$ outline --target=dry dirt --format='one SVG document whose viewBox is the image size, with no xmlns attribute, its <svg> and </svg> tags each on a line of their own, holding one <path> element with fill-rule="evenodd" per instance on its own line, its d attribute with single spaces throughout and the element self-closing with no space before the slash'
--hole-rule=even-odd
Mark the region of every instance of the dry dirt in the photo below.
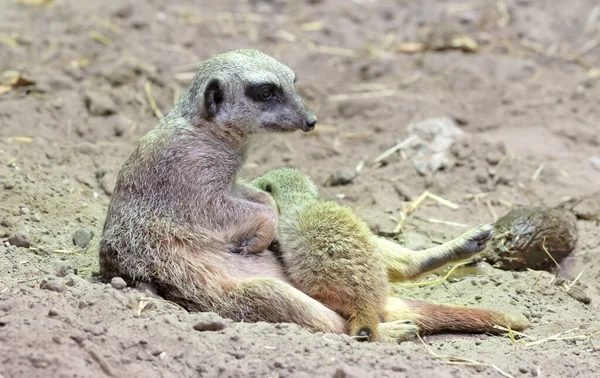
<svg viewBox="0 0 600 378">
<path fill-rule="evenodd" d="M 198 61 L 216 53 L 238 47 L 256 47 L 282 60 L 298 72 L 299 87 L 321 120 L 314 133 L 266 137 L 252 149 L 244 174 L 250 178 L 281 165 L 296 165 L 322 185 L 330 174 L 366 163 L 359 176 L 346 186 L 322 187 L 323 195 L 356 208 L 376 231 L 392 232 L 407 202 L 427 189 L 459 205 L 455 210 L 428 201 L 405 220 L 399 241 L 413 248 L 429 247 L 463 233 L 464 226 L 488 222 L 508 211 L 510 204 L 555 206 L 567 197 L 589 194 L 600 190 L 600 91 L 596 82 L 600 74 L 599 10 L 597 1 L 508 0 L 504 1 L 380 0 L 160 1 L 156 0 L 56 1 L 0 1 L 0 91 L 5 92 L 15 70 L 36 83 L 0 95 L 0 302 L 0 377 L 368 377 L 437 377 L 502 376 L 493 367 L 452 365 L 432 356 L 420 341 L 394 345 L 358 343 L 346 336 L 311 334 L 294 325 L 232 323 L 213 314 L 191 314 L 146 292 L 96 283 L 89 279 L 98 268 L 97 245 L 115 174 L 139 138 L 157 122 L 144 90 L 149 79 L 157 108 L 165 114 L 185 87 Z M 560 275 L 570 282 L 581 273 L 573 290 L 586 293 L 592 304 L 584 304 L 553 283 L 551 272 L 506 272 L 480 264 L 481 270 L 436 286 L 396 289 L 399 295 L 525 314 L 533 324 L 525 339 L 479 335 L 438 335 L 424 338 L 431 350 L 438 354 L 458 356 L 497 366 L 508 376 L 593 377 L 600 370 L 599 339 L 585 336 L 600 331 L 600 232 L 597 221 L 578 220 L 579 241 L 573 253 L 561 263 Z M 408 137 L 408 124 L 439 117 L 451 118 L 465 134 L 445 156 L 434 159 L 444 167 L 432 174 L 418 157 L 428 152 L 413 145 L 375 165 L 374 158 Z M 447 42 L 457 33 L 472 37 L 481 48 L 475 54 L 450 48 L 413 54 L 399 51 L 414 48 L 425 27 Z M 562 335 L 531 346 L 526 343 L 557 334 Z M 432 223 L 431 218 L 458 223 Z"/>
</svg>

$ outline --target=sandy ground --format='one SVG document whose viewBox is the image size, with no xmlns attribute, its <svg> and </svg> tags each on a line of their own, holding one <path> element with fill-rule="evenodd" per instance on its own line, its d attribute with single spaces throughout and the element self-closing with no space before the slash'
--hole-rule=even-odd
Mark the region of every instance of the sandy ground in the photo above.
<svg viewBox="0 0 600 378">
<path fill-rule="evenodd" d="M 146 292 L 92 282 L 90 278 L 97 269 L 97 245 L 115 174 L 141 136 L 157 122 L 143 89 L 149 81 L 158 110 L 168 112 L 199 61 L 213 54 L 236 47 L 258 47 L 297 70 L 300 90 L 321 119 L 316 132 L 265 138 L 253 148 L 244 172 L 250 178 L 281 165 L 296 165 L 322 185 L 330 175 L 365 161 L 365 167 L 349 186 L 322 187 L 323 195 L 354 207 L 379 233 L 393 231 L 406 204 L 426 189 L 458 204 L 458 210 L 427 202 L 405 220 L 399 241 L 413 248 L 429 247 L 463 233 L 462 226 L 492 221 L 516 204 L 555 206 L 566 198 L 590 194 L 600 190 L 600 119 L 598 8 L 596 0 L 553 1 L 531 0 L 448 2 L 439 0 L 407 1 L 278 0 L 258 1 L 57 0 L 44 7 L 32 1 L 0 1 L 0 80 L 8 85 L 15 70 L 36 83 L 0 94 L 0 377 L 317 377 L 437 377 L 502 376 L 494 367 L 453 365 L 433 356 L 419 341 L 397 345 L 359 343 L 346 336 L 311 334 L 294 325 L 232 323 L 213 314 L 191 314 Z M 551 272 L 505 272 L 481 263 L 477 271 L 438 285 L 396 289 L 397 295 L 524 314 L 534 325 L 515 344 L 509 338 L 484 335 L 439 335 L 424 338 L 432 353 L 458 356 L 497 366 L 507 376 L 596 377 L 600 368 L 599 339 L 588 336 L 600 331 L 600 232 L 597 221 L 578 220 L 579 241 L 574 252 L 561 263 L 560 275 L 570 283 L 579 275 L 575 287 L 592 301 L 586 305 L 552 282 Z M 428 151 L 412 146 L 375 164 L 373 159 L 409 136 L 409 124 L 446 116 L 465 134 L 437 161 L 443 168 L 434 172 L 419 158 Z M 450 49 L 411 54 L 426 28 L 434 32 L 433 44 L 451 41 L 453 35 L 467 35 L 480 46 L 476 53 Z M 431 223 L 431 218 L 458 223 Z"/>
</svg>

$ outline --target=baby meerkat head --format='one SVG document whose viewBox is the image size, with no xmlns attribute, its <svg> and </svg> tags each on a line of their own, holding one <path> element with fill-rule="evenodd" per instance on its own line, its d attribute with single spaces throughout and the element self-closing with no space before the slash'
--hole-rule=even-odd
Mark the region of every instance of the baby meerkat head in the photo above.
<svg viewBox="0 0 600 378">
<path fill-rule="evenodd" d="M 266 173 L 250 182 L 253 187 L 271 194 L 277 203 L 283 200 L 301 201 L 303 199 L 309 198 L 313 199 L 319 197 L 318 189 L 312 179 L 307 175 L 294 168 L 285 167 L 272 170 Z"/>
<path fill-rule="evenodd" d="M 314 129 L 317 119 L 297 92 L 295 87 L 296 75 L 290 68 L 271 57 L 257 50 L 247 49 L 239 49 L 216 55 L 202 63 L 192 83 L 182 98 L 180 104 L 181 114 L 189 119 L 192 124 L 199 124 L 202 119 L 227 127 L 240 127 L 248 133 L 292 131 L 300 129 L 306 132 Z"/>
</svg>

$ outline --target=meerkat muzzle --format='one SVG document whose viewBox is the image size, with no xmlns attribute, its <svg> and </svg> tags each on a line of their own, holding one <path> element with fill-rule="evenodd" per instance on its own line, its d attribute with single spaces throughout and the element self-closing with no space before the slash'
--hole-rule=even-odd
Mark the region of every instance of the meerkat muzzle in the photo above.
<svg viewBox="0 0 600 378">
<path fill-rule="evenodd" d="M 318 121 L 316 117 L 311 117 L 306 120 L 306 124 L 303 126 L 303 130 L 304 132 L 308 132 L 314 130 L 315 126 L 317 122 Z"/>
</svg>

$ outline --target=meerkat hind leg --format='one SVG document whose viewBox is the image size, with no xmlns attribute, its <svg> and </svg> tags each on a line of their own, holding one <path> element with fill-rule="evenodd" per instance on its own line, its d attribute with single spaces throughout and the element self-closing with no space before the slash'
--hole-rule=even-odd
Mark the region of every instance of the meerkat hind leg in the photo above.
<svg viewBox="0 0 600 378">
<path fill-rule="evenodd" d="M 294 323 L 316 332 L 333 333 L 346 333 L 346 320 L 341 316 L 321 303 L 298 290 L 292 286 L 279 280 L 267 278 L 252 278 L 235 284 L 226 291 L 228 292 L 219 305 L 223 314 L 237 321 L 281 323 Z"/>
</svg>

